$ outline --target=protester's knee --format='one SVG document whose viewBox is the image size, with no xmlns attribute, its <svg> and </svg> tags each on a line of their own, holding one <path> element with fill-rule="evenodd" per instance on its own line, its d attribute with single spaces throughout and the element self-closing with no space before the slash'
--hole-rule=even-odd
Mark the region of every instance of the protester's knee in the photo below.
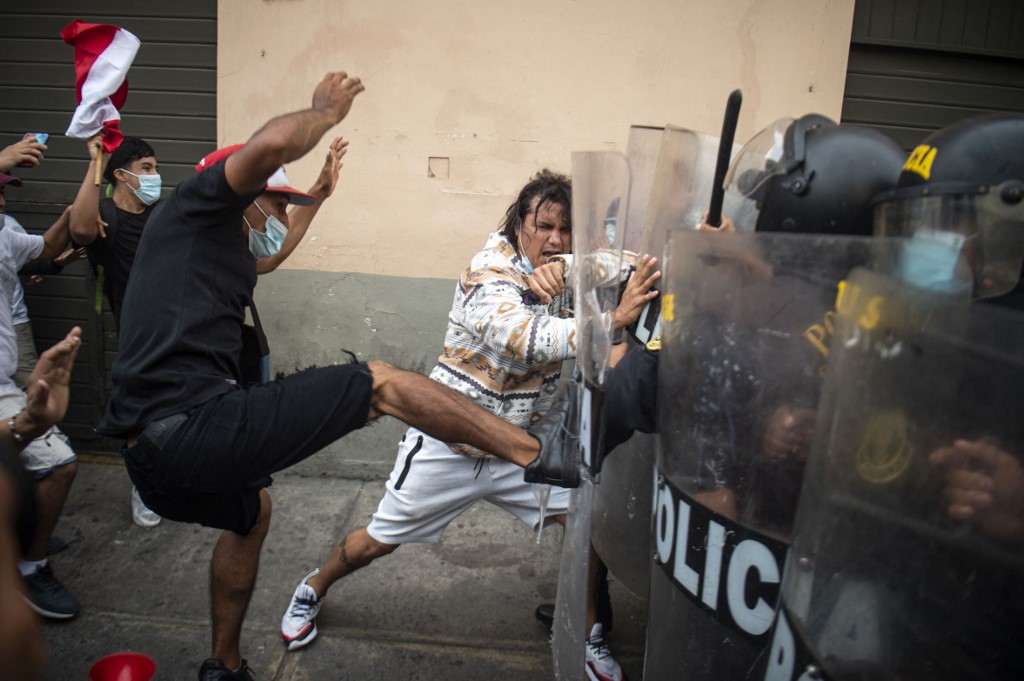
<svg viewBox="0 0 1024 681">
<path fill-rule="evenodd" d="M 384 556 L 389 555 L 399 548 L 400 544 L 387 544 L 379 541 L 367 534 L 368 541 L 366 554 L 367 562 L 371 561 Z"/>
<path fill-rule="evenodd" d="M 373 393 L 372 397 L 370 418 L 372 419 L 391 412 L 390 408 L 395 402 L 397 394 L 397 386 L 403 376 L 409 373 L 386 362 L 374 360 L 366 363 L 371 373 Z"/>
<path fill-rule="evenodd" d="M 39 482 L 53 487 L 66 489 L 71 485 L 77 474 L 78 466 L 77 459 L 64 465 L 54 468 L 44 477 L 39 480 Z"/>
<path fill-rule="evenodd" d="M 269 530 L 272 513 L 272 504 L 270 495 L 267 489 L 264 488 L 259 491 L 260 505 L 259 515 L 255 524 L 246 536 L 248 538 L 261 538 L 266 536 Z"/>
</svg>

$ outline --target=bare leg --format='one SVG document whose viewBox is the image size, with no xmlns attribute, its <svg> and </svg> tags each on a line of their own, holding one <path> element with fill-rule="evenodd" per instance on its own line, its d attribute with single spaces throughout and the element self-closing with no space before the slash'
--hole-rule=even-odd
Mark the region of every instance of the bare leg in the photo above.
<svg viewBox="0 0 1024 681">
<path fill-rule="evenodd" d="M 523 467 L 536 459 L 539 449 L 539 442 L 524 430 L 497 417 L 458 393 L 417 373 L 401 370 L 383 362 L 374 361 L 367 363 L 373 375 L 373 395 L 369 419 L 384 415 L 393 416 L 441 441 L 469 444 Z"/>
<path fill-rule="evenodd" d="M 77 472 L 78 463 L 75 461 L 54 470 L 44 478 L 36 482 L 37 520 L 31 541 L 25 556 L 25 560 L 38 561 L 44 559 L 50 537 L 61 515 L 65 501 Z"/>
<path fill-rule="evenodd" d="M 386 544 L 378 541 L 368 534 L 365 527 L 350 532 L 335 548 L 330 557 L 320 569 L 319 573 L 308 580 L 307 584 L 313 588 L 319 598 L 323 598 L 330 586 L 343 577 L 383 556 L 388 555 L 396 550 L 401 544 Z"/>
<path fill-rule="evenodd" d="M 271 517 L 271 500 L 267 490 L 260 490 L 260 517 L 248 535 L 242 536 L 230 531 L 224 531 L 214 549 L 211 565 L 211 612 L 213 633 L 211 657 L 218 659 L 229 669 L 235 669 L 241 664 L 240 635 L 243 621 L 253 591 L 258 569 L 260 551 L 269 529 Z"/>
</svg>

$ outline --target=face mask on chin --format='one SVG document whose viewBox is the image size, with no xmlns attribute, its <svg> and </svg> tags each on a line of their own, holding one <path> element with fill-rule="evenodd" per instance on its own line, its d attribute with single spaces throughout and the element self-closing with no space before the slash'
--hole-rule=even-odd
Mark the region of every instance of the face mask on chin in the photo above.
<svg viewBox="0 0 1024 681">
<path fill-rule="evenodd" d="M 252 202 L 266 219 L 264 232 L 257 231 L 245 220 L 249 228 L 249 249 L 257 259 L 270 257 L 279 252 L 288 230 L 276 216 L 266 214 L 256 201 Z"/>
<path fill-rule="evenodd" d="M 122 171 L 137 178 L 141 187 L 137 189 L 129 187 L 144 205 L 149 206 L 159 200 L 162 186 L 162 180 L 160 174 L 150 175 L 138 175 L 129 171 L 122 169 Z"/>
</svg>

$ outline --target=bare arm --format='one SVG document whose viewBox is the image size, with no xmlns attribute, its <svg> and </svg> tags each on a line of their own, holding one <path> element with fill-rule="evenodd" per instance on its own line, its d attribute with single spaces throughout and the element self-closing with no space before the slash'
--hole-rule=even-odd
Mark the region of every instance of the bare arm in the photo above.
<svg viewBox="0 0 1024 681">
<path fill-rule="evenodd" d="M 314 147 L 328 130 L 344 119 L 351 107 L 353 98 L 365 89 L 358 78 L 349 78 L 345 72 L 328 73 L 314 90 L 311 108 L 277 117 L 267 123 L 240 149 L 225 161 L 225 177 L 232 190 L 240 196 L 256 194 L 265 186 L 268 178 L 281 166 L 302 157 Z"/>
<path fill-rule="evenodd" d="M 101 161 L 97 159 L 102 148 L 102 132 L 87 140 L 87 146 L 90 156 L 90 162 L 71 208 L 70 221 L 70 233 L 75 242 L 80 245 L 87 245 L 104 236 L 100 223 L 99 204 L 100 198 L 100 187 L 95 183 L 96 167 L 97 162 L 105 165 L 108 156 L 104 154 Z"/>
<path fill-rule="evenodd" d="M 71 207 L 67 207 L 46 232 L 42 235 L 44 240 L 44 248 L 38 257 L 42 260 L 52 260 L 62 255 L 69 241 L 70 236 L 69 229 Z"/>
<path fill-rule="evenodd" d="M 332 141 L 323 167 L 317 180 L 308 192 L 318 199 L 316 203 L 306 206 L 295 206 L 289 212 L 289 227 L 281 248 L 276 254 L 267 258 L 257 259 L 257 274 L 263 274 L 274 271 L 295 249 L 303 240 L 311 223 L 325 200 L 330 197 L 336 187 L 343 157 L 347 151 L 348 142 L 343 136 L 339 136 Z"/>
</svg>

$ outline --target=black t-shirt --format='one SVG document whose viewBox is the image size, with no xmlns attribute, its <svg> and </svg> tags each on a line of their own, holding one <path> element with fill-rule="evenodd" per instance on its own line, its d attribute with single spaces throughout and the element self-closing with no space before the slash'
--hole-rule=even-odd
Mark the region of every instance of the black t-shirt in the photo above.
<svg viewBox="0 0 1024 681">
<path fill-rule="evenodd" d="M 256 280 L 256 265 L 242 229 L 242 212 L 255 196 L 238 197 L 227 183 L 222 162 L 184 181 L 154 212 L 140 242 L 122 308 L 118 358 L 113 365 L 113 392 L 97 431 L 108 436 L 128 435 L 142 430 L 149 422 L 197 406 L 220 394 L 237 389 L 245 307 L 249 303 Z"/>
<path fill-rule="evenodd" d="M 120 328 L 120 320 L 124 297 L 129 277 L 144 228 L 159 203 L 146 207 L 142 213 L 136 214 L 124 211 L 116 207 L 112 199 L 103 199 L 100 203 L 100 215 L 107 223 L 106 238 L 99 238 L 87 247 L 90 264 L 103 267 L 103 291 L 111 307 L 116 325 Z"/>
</svg>

